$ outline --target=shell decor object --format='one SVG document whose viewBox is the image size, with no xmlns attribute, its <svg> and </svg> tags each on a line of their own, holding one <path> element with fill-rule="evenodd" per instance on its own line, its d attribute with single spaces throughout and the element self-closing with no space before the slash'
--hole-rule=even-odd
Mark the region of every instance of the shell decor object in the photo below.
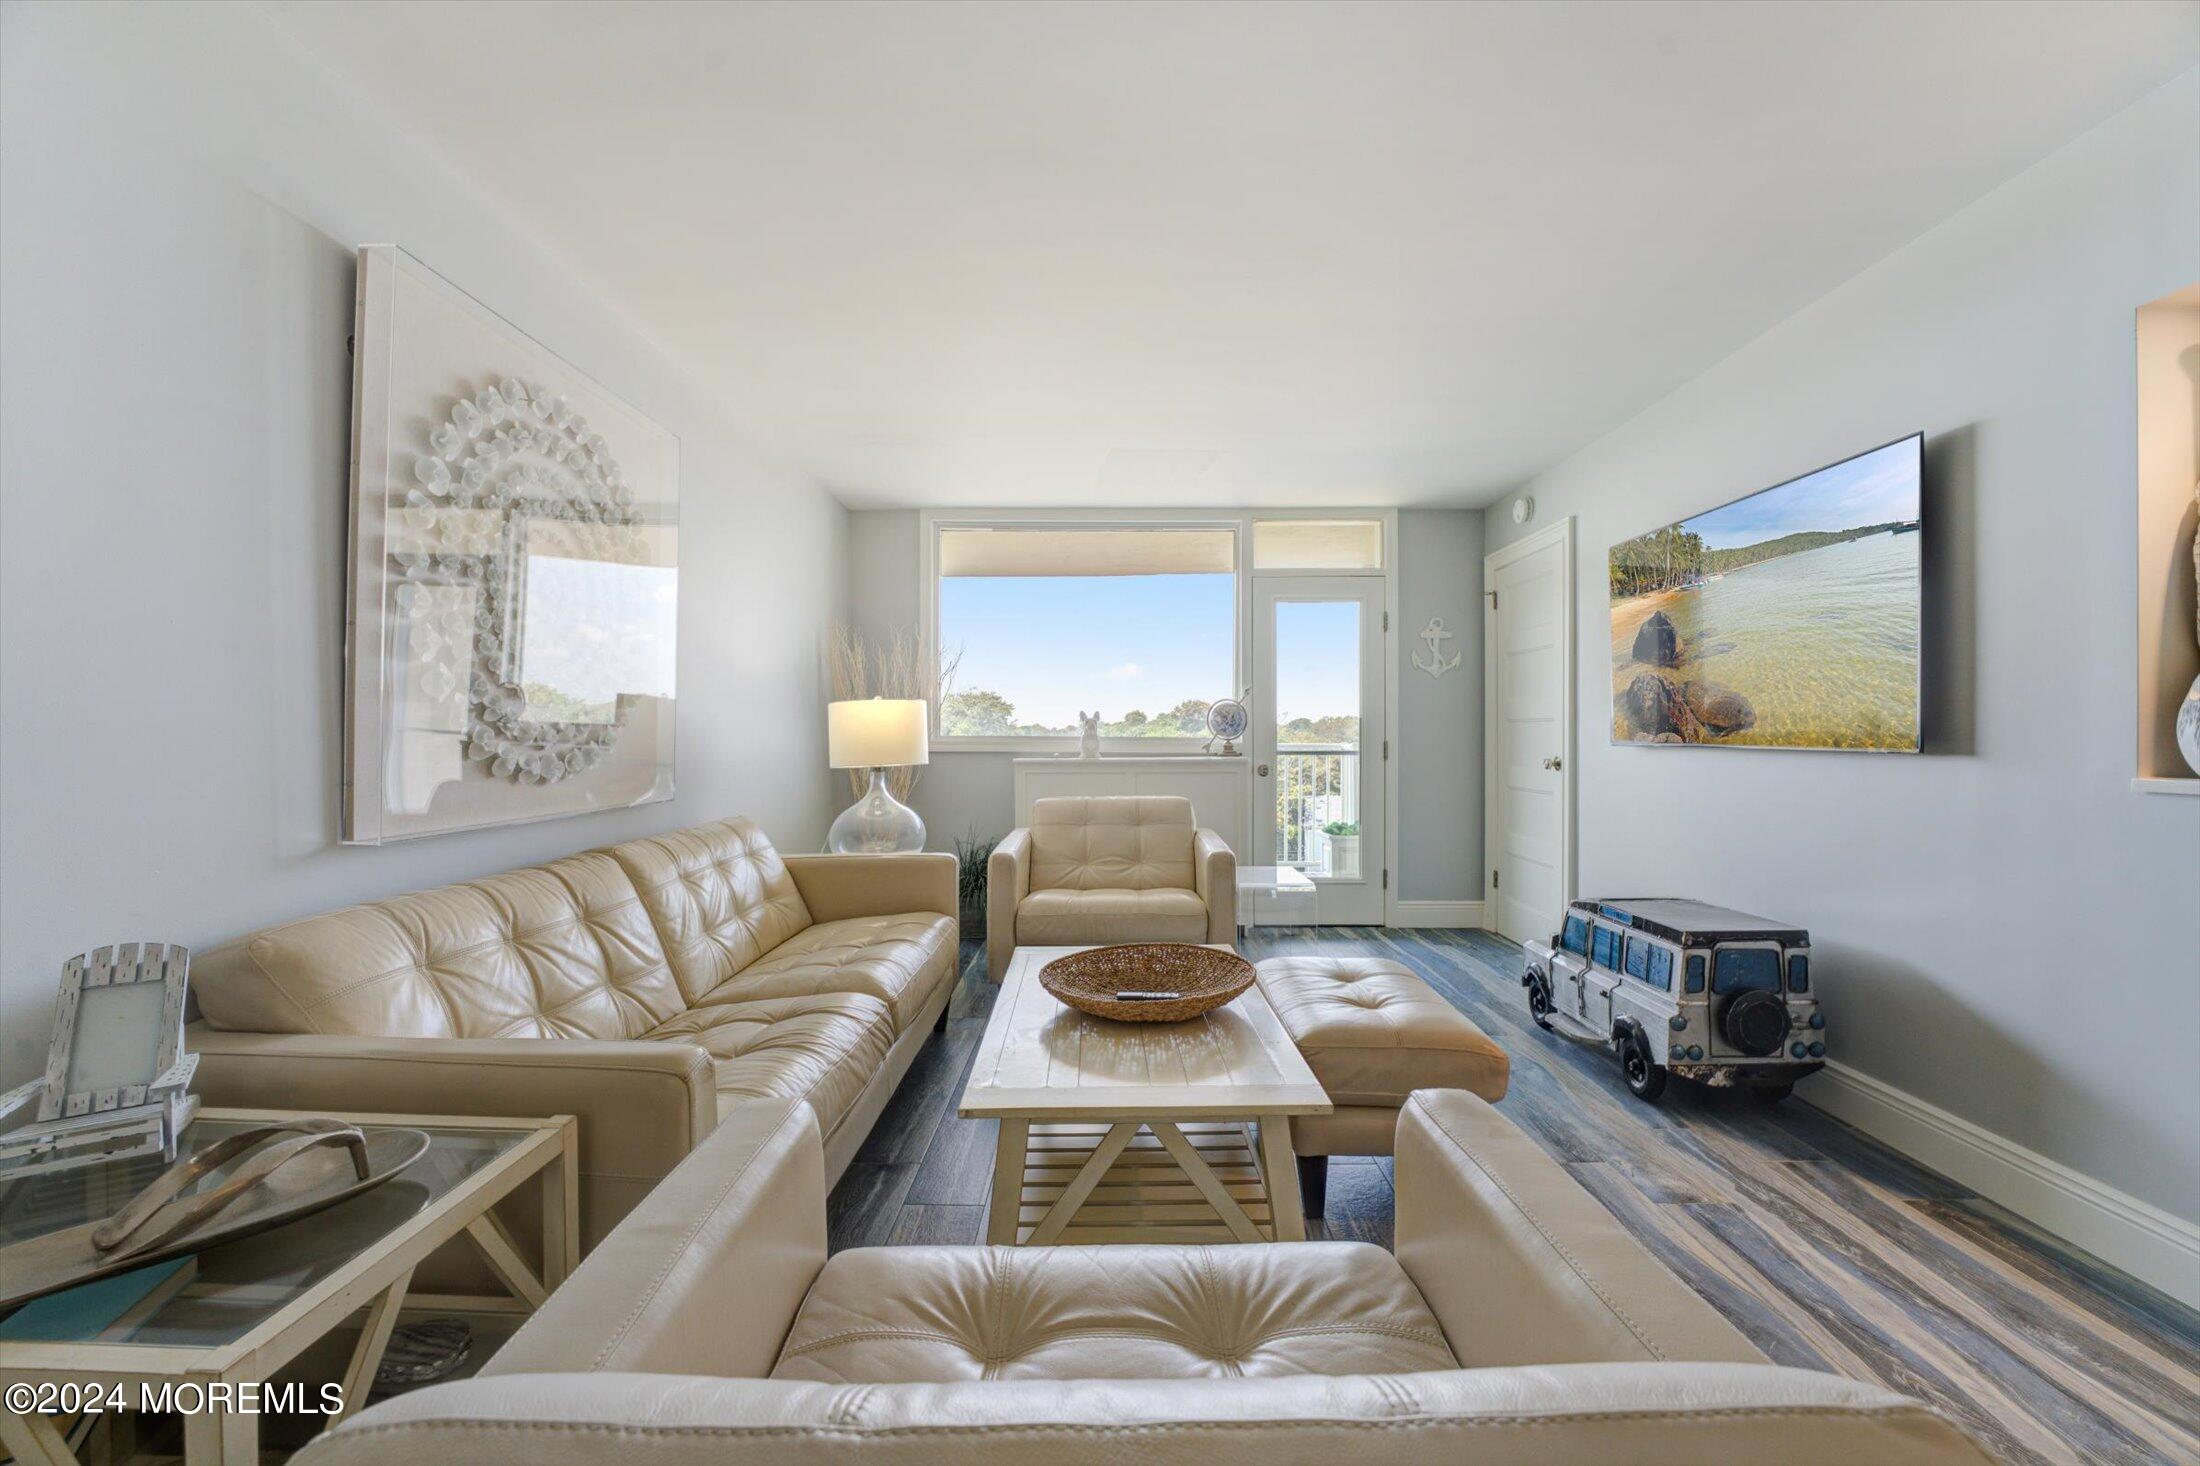
<svg viewBox="0 0 2200 1466">
<path fill-rule="evenodd" d="M 417 456 L 403 514 L 392 518 L 389 555 L 398 583 L 392 596 L 411 616 L 413 656 L 425 665 L 418 691 L 438 706 L 464 692 L 465 757 L 489 776 L 525 784 L 553 784 L 594 768 L 610 753 L 630 715 L 623 698 L 609 723 L 550 721 L 529 718 L 526 694 L 516 680 L 520 649 L 512 643 L 523 605 L 522 567 L 530 537 L 541 536 L 564 554 L 601 561 L 647 564 L 648 555 L 632 492 L 603 440 L 562 396 L 510 376 L 458 399 L 425 436 L 428 451 Z"/>
<path fill-rule="evenodd" d="M 342 842 L 366 846 L 670 800 L 676 785 L 681 445 L 671 431 L 394 243 L 359 247 L 351 346 L 352 408 L 343 649 Z"/>
</svg>

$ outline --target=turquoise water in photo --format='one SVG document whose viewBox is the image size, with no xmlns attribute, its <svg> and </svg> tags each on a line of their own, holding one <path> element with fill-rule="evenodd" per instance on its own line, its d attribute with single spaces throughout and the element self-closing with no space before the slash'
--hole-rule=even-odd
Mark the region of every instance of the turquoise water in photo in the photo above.
<svg viewBox="0 0 2200 1466">
<path fill-rule="evenodd" d="M 1668 677 L 1716 683 L 1749 699 L 1757 718 L 1754 727 L 1713 741 L 1724 744 L 1907 750 L 1918 743 L 1920 533 L 1880 534 L 1749 565 L 1695 589 L 1654 593 L 1614 603 L 1611 614 L 1615 695 L 1649 667 L 1632 660 L 1632 645 L 1641 622 L 1662 609 L 1682 638 L 1682 662 Z M 1615 712 L 1614 738 L 1625 742 L 1630 734 Z"/>
</svg>

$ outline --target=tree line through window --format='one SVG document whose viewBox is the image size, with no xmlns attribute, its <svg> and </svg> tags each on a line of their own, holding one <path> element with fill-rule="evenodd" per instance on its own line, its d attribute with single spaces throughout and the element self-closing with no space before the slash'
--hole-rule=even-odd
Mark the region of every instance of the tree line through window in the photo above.
<svg viewBox="0 0 2200 1466">
<path fill-rule="evenodd" d="M 1028 736 L 1073 735 L 1081 731 L 1072 725 L 1050 725 L 1019 720 L 1015 704 L 1002 694 L 981 687 L 949 692 L 941 698 L 940 731 L 944 736 Z M 1111 738 L 1166 737 L 1205 737 L 1210 701 L 1189 698 L 1169 709 L 1151 715 L 1135 707 L 1116 719 L 1102 719 L 1101 734 Z M 1355 715 L 1336 714 L 1316 718 L 1298 717 L 1278 726 L 1278 744 L 1322 745 L 1358 743 L 1360 719 Z"/>
</svg>

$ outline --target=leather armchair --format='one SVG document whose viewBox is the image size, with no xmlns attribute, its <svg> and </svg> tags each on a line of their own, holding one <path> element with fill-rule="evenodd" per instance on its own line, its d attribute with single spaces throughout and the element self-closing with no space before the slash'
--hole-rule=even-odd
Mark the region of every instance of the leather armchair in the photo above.
<svg viewBox="0 0 2200 1466">
<path fill-rule="evenodd" d="M 299 1455 L 300 1466 L 386 1466 L 441 1459 L 570 1466 L 604 1459 L 672 1466 L 721 1461 L 1021 1466 L 1034 1460 L 1133 1460 L 1164 1466 L 1275 1466 L 1278 1462 L 1348 1460 L 1367 1466 L 1470 1459 L 1480 1462 L 1778 1460 L 1803 1466 L 1982 1464 L 1991 1460 L 1946 1418 L 1913 1399 L 1827 1374 L 1777 1367 L 1643 1250 L 1560 1167 L 1476 1096 L 1424 1090 L 1403 1109 L 1398 1140 L 1400 1255 L 1355 1242 L 1200 1247 L 858 1249 L 825 1259 L 822 1177 L 814 1122 L 797 1105 L 745 1105 L 632 1215 L 474 1379 L 402 1395 L 350 1418 Z"/>
<path fill-rule="evenodd" d="M 999 983 L 1018 945 L 1080 946 L 1139 941 L 1230 943 L 1236 935 L 1235 856 L 1216 831 L 1196 827 L 1191 801 L 1174 795 L 1036 799 L 1029 826 L 1015 829 L 994 848 L 988 866 L 987 946 L 989 974 Z"/>
</svg>

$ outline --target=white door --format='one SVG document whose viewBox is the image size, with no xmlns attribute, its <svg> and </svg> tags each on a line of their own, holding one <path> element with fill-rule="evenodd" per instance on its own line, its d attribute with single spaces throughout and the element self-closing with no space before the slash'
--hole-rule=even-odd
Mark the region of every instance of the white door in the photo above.
<svg viewBox="0 0 2200 1466">
<path fill-rule="evenodd" d="M 1572 891 L 1571 816 L 1573 589 L 1571 518 L 1488 556 L 1485 568 L 1486 713 L 1485 718 L 1487 917 L 1490 927 L 1514 941 L 1552 937 Z"/>
<path fill-rule="evenodd" d="M 1373 577 L 1257 577 L 1254 582 L 1255 690 L 1251 747 L 1254 763 L 1254 852 L 1244 864 L 1294 866 L 1318 886 L 1315 919 L 1324 924 L 1381 925 L 1385 918 L 1385 786 L 1384 581 Z"/>
</svg>

